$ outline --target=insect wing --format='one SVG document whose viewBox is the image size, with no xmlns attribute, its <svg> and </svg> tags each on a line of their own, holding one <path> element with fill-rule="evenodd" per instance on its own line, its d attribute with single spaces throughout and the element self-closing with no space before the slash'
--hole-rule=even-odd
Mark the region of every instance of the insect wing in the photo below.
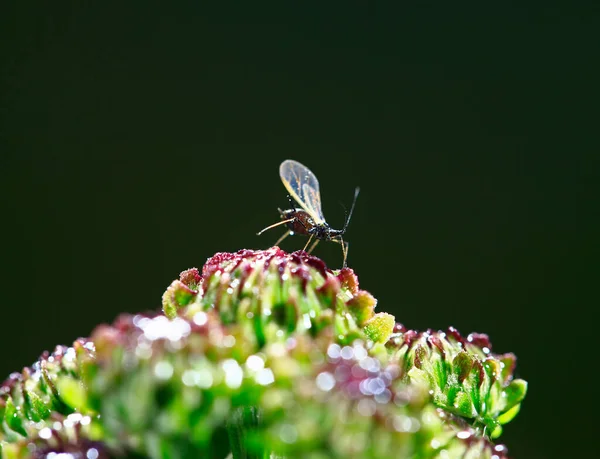
<svg viewBox="0 0 600 459">
<path fill-rule="evenodd" d="M 306 204 L 311 210 L 311 215 L 314 215 L 313 218 L 317 223 L 324 223 L 326 218 L 322 215 L 320 195 L 318 188 L 316 190 L 307 184 L 303 184 L 304 199 Z"/>
<path fill-rule="evenodd" d="M 307 212 L 308 212 L 316 224 L 320 224 L 325 223 L 325 219 L 322 213 L 319 186 L 316 176 L 306 167 L 297 161 L 291 160 L 285 160 L 280 167 L 280 176 L 284 185 L 294 200 Z"/>
</svg>

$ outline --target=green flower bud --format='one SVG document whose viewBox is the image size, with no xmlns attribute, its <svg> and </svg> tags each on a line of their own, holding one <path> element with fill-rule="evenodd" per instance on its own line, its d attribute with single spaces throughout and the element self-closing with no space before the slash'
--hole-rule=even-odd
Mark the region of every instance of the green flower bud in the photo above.
<svg viewBox="0 0 600 459">
<path fill-rule="evenodd" d="M 197 269 L 194 268 L 184 271 L 180 275 L 180 279 L 172 282 L 163 295 L 162 301 L 163 307 L 163 311 L 167 317 L 172 318 L 176 316 L 178 309 L 187 305 L 198 295 L 200 286 L 201 278 Z"/>
<path fill-rule="evenodd" d="M 388 345 L 397 348 L 394 355 L 404 369 L 409 378 L 425 379 L 430 383 L 433 393 L 433 402 L 439 407 L 470 420 L 474 426 L 479 426 L 495 439 L 501 432 L 500 425 L 509 421 L 514 415 L 526 392 L 526 383 L 521 380 L 512 380 L 515 358 L 512 354 L 499 355 L 491 353 L 491 344 L 486 335 L 472 334 L 465 338 L 451 327 L 447 332 L 437 332 L 429 331 L 422 333 L 411 331 L 405 331 L 394 336 Z"/>
<path fill-rule="evenodd" d="M 386 313 L 378 313 L 369 320 L 364 327 L 364 331 L 369 339 L 377 343 L 386 343 L 393 332 L 395 321 L 394 316 Z"/>
<path fill-rule="evenodd" d="M 95 415 L 85 404 L 86 389 L 82 385 L 80 377 L 84 374 L 83 365 L 92 358 L 94 349 L 92 342 L 78 339 L 72 347 L 58 346 L 52 354 L 44 353 L 31 368 L 24 368 L 21 373 L 13 373 L 0 387 L 0 430 L 0 457 L 14 458 L 35 456 L 47 446 L 51 452 L 53 447 L 45 440 L 63 438 L 56 431 L 66 432 L 75 419 L 82 419 L 82 413 L 91 414 L 95 419 Z M 79 438 L 65 438 L 62 444 L 68 446 L 68 451 L 77 451 Z M 56 427 L 66 419 L 65 429 Z M 92 418 L 87 416 L 86 428 L 91 422 Z M 86 444 L 90 437 L 84 434 Z"/>
</svg>

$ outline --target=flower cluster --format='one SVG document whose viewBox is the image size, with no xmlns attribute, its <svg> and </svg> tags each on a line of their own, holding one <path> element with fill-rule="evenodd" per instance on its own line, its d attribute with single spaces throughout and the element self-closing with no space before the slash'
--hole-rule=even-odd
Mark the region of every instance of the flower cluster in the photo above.
<svg viewBox="0 0 600 459">
<path fill-rule="evenodd" d="M 70 348 L 59 347 L 52 355 L 45 353 L 33 367 L 10 377 L 0 390 L 0 436 L 1 458 L 48 457 L 53 453 L 69 453 L 76 457 L 115 457 L 133 455 L 140 457 L 287 457 L 340 458 L 344 457 L 507 458 L 506 447 L 492 442 L 518 410 L 526 390 L 526 382 L 512 379 L 515 359 L 512 354 L 494 355 L 486 335 L 472 334 L 464 338 L 455 330 L 418 332 L 407 330 L 387 313 L 375 313 L 376 299 L 361 288 L 352 269 L 329 270 L 322 261 L 303 252 L 286 253 L 276 247 L 267 250 L 217 254 L 208 260 L 201 271 L 188 269 L 163 294 L 163 314 L 121 316 L 111 325 L 100 325 L 88 340 L 79 340 Z"/>
</svg>

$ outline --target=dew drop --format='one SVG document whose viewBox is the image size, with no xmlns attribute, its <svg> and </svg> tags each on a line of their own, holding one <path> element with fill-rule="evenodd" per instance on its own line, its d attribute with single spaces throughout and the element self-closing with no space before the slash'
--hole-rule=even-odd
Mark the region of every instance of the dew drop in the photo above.
<svg viewBox="0 0 600 459">
<path fill-rule="evenodd" d="M 358 402 L 357 407 L 357 411 L 362 415 L 366 417 L 369 417 L 375 414 L 376 410 L 376 405 L 374 401 L 365 397 Z"/>
<path fill-rule="evenodd" d="M 68 414 L 67 419 L 73 423 L 79 423 L 81 420 L 83 416 L 79 413 L 73 413 L 69 415 Z"/>
<path fill-rule="evenodd" d="M 204 369 L 205 370 L 200 370 L 196 372 L 195 379 L 195 384 L 199 387 L 205 389 L 210 388 L 213 384 L 213 376 L 210 370 Z"/>
<path fill-rule="evenodd" d="M 185 386 L 191 387 L 195 385 L 195 374 L 197 373 L 192 370 L 186 370 L 182 375 L 182 381 Z"/>
<path fill-rule="evenodd" d="M 361 359 L 359 363 L 360 367 L 365 370 L 373 373 L 378 372 L 380 369 L 380 364 L 378 360 L 371 357 L 367 357 L 362 359 Z"/>
<path fill-rule="evenodd" d="M 223 337 L 222 343 L 224 347 L 229 348 L 233 347 L 235 345 L 236 341 L 235 337 L 231 335 L 228 335 Z"/>
<path fill-rule="evenodd" d="M 378 378 L 370 378 L 366 380 L 368 385 L 368 392 L 375 395 L 383 393 L 386 389 L 386 386 L 384 382 L 381 378 L 377 377 Z"/>
<path fill-rule="evenodd" d="M 138 358 L 143 360 L 144 359 L 149 359 L 152 355 L 152 346 L 150 342 L 146 339 L 144 335 L 140 335 L 138 339 L 138 344 L 135 349 L 135 353 Z"/>
<path fill-rule="evenodd" d="M 367 350 L 361 345 L 356 345 L 356 343 L 353 347 L 354 355 L 356 359 L 360 361 L 366 358 L 368 354 L 367 355 Z"/>
<path fill-rule="evenodd" d="M 317 376 L 316 381 L 317 387 L 321 390 L 325 392 L 330 391 L 334 387 L 336 382 L 334 377 L 331 373 L 327 372 L 322 372 Z"/>
<path fill-rule="evenodd" d="M 354 352 L 353 348 L 349 346 L 346 346 L 342 348 L 340 354 L 343 359 L 348 360 L 352 359 L 354 356 Z"/>
<path fill-rule="evenodd" d="M 265 368 L 267 369 L 263 369 L 258 372 L 255 378 L 257 383 L 264 386 L 271 384 L 275 381 L 274 375 L 271 369 L 269 368 Z"/>
<path fill-rule="evenodd" d="M 390 401 L 391 397 L 391 393 L 390 390 L 386 389 L 381 393 L 375 395 L 374 398 L 376 402 L 382 404 L 386 404 Z"/>
<path fill-rule="evenodd" d="M 48 440 L 49 439 L 52 437 L 52 431 L 50 428 L 46 427 L 42 429 L 41 429 L 38 434 L 40 438 Z"/>
<path fill-rule="evenodd" d="M 400 432 L 409 432 L 413 433 L 418 431 L 420 427 L 419 421 L 415 418 L 410 417 L 405 415 L 399 415 L 394 417 L 393 422 L 394 429 Z"/>
<path fill-rule="evenodd" d="M 295 426 L 289 424 L 285 424 L 280 427 L 279 435 L 281 439 L 284 443 L 291 444 L 296 443 L 298 435 Z"/>
<path fill-rule="evenodd" d="M 465 440 L 471 437 L 471 433 L 468 431 L 461 431 L 456 434 L 457 438 L 464 440 Z"/>
<path fill-rule="evenodd" d="M 312 325 L 309 314 L 305 313 L 304 315 L 303 313 L 303 322 L 304 326 L 306 329 L 310 329 L 312 326 Z"/>
<path fill-rule="evenodd" d="M 328 357 L 333 360 L 336 360 L 340 358 L 340 354 L 341 350 L 340 346 L 337 344 L 331 344 L 328 348 L 327 353 Z"/>
<path fill-rule="evenodd" d="M 225 381 L 226 385 L 233 389 L 237 389 L 241 386 L 243 378 L 243 372 L 236 360 L 231 359 L 225 360 L 222 365 L 223 369 L 225 372 Z"/>
<path fill-rule="evenodd" d="M 250 370 L 255 371 L 259 371 L 263 369 L 264 367 L 264 362 L 262 358 L 257 355 L 252 355 L 247 358 L 246 363 L 246 367 Z"/>
<path fill-rule="evenodd" d="M 172 376 L 174 371 L 173 367 L 170 362 L 165 361 L 161 361 L 156 364 L 154 368 L 154 374 L 158 379 L 163 380 L 169 380 Z"/>
<path fill-rule="evenodd" d="M 76 353 L 74 348 L 73 347 L 69 347 L 65 353 L 63 359 L 65 359 L 69 361 L 73 361 L 76 357 Z"/>
<path fill-rule="evenodd" d="M 193 321 L 196 325 L 201 326 L 205 325 L 208 321 L 208 317 L 206 313 L 201 311 L 196 313 L 193 317 Z"/>
</svg>

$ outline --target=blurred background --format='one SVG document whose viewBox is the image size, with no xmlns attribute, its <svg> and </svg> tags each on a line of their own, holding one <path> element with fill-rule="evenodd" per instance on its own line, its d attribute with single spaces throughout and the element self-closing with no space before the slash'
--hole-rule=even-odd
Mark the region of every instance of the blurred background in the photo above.
<svg viewBox="0 0 600 459">
<path fill-rule="evenodd" d="M 514 352 L 518 357 L 517 375 L 529 381 L 529 393 L 518 416 L 500 438 L 515 458 L 573 457 L 573 448 L 585 448 L 592 430 L 593 355 L 583 345 L 595 332 L 591 309 L 597 304 L 584 294 L 583 283 L 595 279 L 598 231 L 582 219 L 599 215 L 592 190 L 598 165 L 596 148 L 598 59 L 597 51 L 598 9 L 594 6 L 527 8 L 498 2 L 462 9 L 444 2 L 414 2 L 388 10 L 374 4 L 320 5 L 316 8 L 285 1 L 261 10 L 247 5 L 210 10 L 195 2 L 156 5 L 152 2 L 51 4 L 38 8 L 10 4 L 1 17 L 0 156 L 3 243 L 0 379 L 32 363 L 42 351 L 89 334 L 98 323 L 110 322 L 120 313 L 159 309 L 163 290 L 186 268 L 199 267 L 215 252 L 270 247 L 284 230 L 277 229 L 256 237 L 256 232 L 279 219 L 277 208 L 289 204 L 277 171 L 281 161 L 292 157 L 312 169 L 320 181 L 324 214 L 331 225 L 340 229 L 357 184 L 362 189 L 346 239 L 351 242 L 348 261 L 362 285 L 379 299 L 378 310 L 390 312 L 410 329 L 457 327 L 464 335 L 474 331 L 490 334 L 495 352 Z M 314 253 L 336 269 L 343 260 L 339 245 L 321 243 Z M 307 240 L 297 235 L 281 244 L 285 250 L 300 250 Z"/>
</svg>

